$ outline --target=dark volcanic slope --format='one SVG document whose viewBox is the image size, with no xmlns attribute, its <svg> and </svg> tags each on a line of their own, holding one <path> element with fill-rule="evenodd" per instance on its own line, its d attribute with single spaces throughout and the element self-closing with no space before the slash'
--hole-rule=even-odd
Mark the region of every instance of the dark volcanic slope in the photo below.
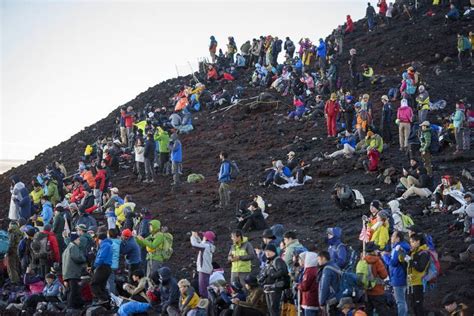
<svg viewBox="0 0 474 316">
<path fill-rule="evenodd" d="M 175 235 L 175 254 L 169 264 L 176 270 L 186 274 L 192 265 L 191 258 L 195 256 L 189 245 L 187 231 L 211 229 L 218 233 L 217 256 L 222 263 L 230 245 L 228 234 L 232 226 L 233 214 L 213 210 L 218 199 L 216 177 L 218 170 L 218 152 L 226 149 L 239 164 L 241 175 L 233 185 L 233 203 L 252 194 L 261 194 L 271 205 L 269 223 L 284 223 L 287 229 L 296 229 L 306 245 L 315 244 L 322 247 L 325 227 L 339 225 L 344 229 L 346 239 L 356 247 L 361 224 L 360 217 L 366 208 L 343 213 L 337 210 L 329 200 L 329 193 L 336 182 L 344 182 L 360 190 L 368 201 L 375 198 L 387 201 L 394 190 L 394 185 L 385 185 L 373 175 L 365 175 L 355 160 L 324 161 L 313 164 L 309 171 L 314 180 L 311 184 L 291 190 L 257 187 L 264 169 L 269 165 L 269 157 L 283 158 L 290 149 L 308 161 L 320 153 L 334 151 L 333 140 L 327 140 L 323 122 L 316 128 L 312 128 L 312 123 L 285 122 L 284 118 L 291 100 L 282 98 L 279 107 L 264 107 L 252 112 L 241 105 L 226 112 L 214 114 L 205 111 L 195 115 L 195 131 L 183 137 L 185 174 L 200 173 L 207 177 L 202 183 L 192 185 L 186 184 L 177 192 L 172 192 L 167 178 L 161 177 L 155 185 L 136 185 L 134 177 L 129 170 L 123 170 L 113 180 L 113 185 L 119 187 L 122 194 L 132 194 L 139 205 L 149 207 L 154 213 Z M 456 70 L 456 31 L 472 29 L 470 22 L 461 22 L 447 27 L 443 26 L 443 13 L 431 18 L 423 17 L 415 25 L 400 18 L 391 29 L 382 28 L 370 34 L 366 34 L 364 25 L 357 23 L 357 31 L 344 39 L 345 54 L 340 64 L 343 73 L 347 72 L 347 49 L 355 47 L 360 55 L 359 62 L 373 65 L 375 72 L 387 76 L 387 81 L 383 84 L 356 91 L 356 95 L 368 92 L 377 108 L 379 99 L 389 88 L 398 86 L 401 72 L 411 62 L 419 63 L 419 69 L 427 83 L 432 100 L 443 99 L 448 101 L 447 113 L 454 110 L 454 101 L 462 97 L 472 98 L 474 83 L 473 70 Z M 73 169 L 86 144 L 95 140 L 98 135 L 111 135 L 116 111 L 109 116 L 80 132 L 68 140 L 44 152 L 31 161 L 0 176 L 0 200 L 7 211 L 9 200 L 9 177 L 17 173 L 25 182 L 52 160 L 62 157 L 69 170 Z M 469 303 L 474 297 L 469 285 L 474 284 L 474 266 L 468 264 L 443 262 L 444 275 L 438 283 L 438 288 L 430 294 L 431 305 L 439 307 L 440 297 L 449 291 L 461 294 Z M 454 218 L 450 215 L 435 215 L 428 217 L 416 217 L 415 221 L 434 236 L 439 251 L 444 259 L 457 258 L 457 254 L 466 247 L 458 233 L 448 234 L 447 226 Z M 141 110 L 148 102 L 153 105 L 167 104 L 167 99 L 176 92 L 176 87 L 189 81 L 190 76 L 166 81 L 148 90 L 127 104 Z M 462 169 L 474 165 L 472 152 L 456 159 L 452 158 L 451 152 L 445 152 L 434 158 L 436 176 L 446 172 L 458 175 Z M 398 167 L 408 159 L 400 156 L 396 145 L 382 155 L 382 165 Z M 247 87 L 245 97 L 255 96 L 261 91 Z M 246 73 L 233 86 L 247 82 L 251 73 Z M 412 209 L 420 208 L 411 201 L 406 206 Z M 430 113 L 430 120 L 434 120 L 440 113 Z M 379 120 L 378 109 L 375 110 L 375 121 Z M 449 57 L 453 61 L 443 62 L 444 57 Z M 440 69 L 439 76 L 435 72 L 435 67 Z"/>
</svg>

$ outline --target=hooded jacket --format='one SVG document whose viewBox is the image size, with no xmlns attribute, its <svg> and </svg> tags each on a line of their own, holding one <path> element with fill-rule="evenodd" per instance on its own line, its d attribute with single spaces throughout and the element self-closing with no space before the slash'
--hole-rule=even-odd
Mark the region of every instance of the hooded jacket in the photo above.
<svg viewBox="0 0 474 316">
<path fill-rule="evenodd" d="M 454 127 L 458 129 L 462 127 L 465 120 L 465 115 L 464 110 L 457 108 L 459 109 L 456 109 L 453 119 L 453 123 Z"/>
<path fill-rule="evenodd" d="M 394 230 L 395 230 L 406 233 L 408 230 L 404 227 L 402 217 L 402 213 L 400 210 L 400 204 L 398 200 L 392 200 L 387 203 L 391 210 L 393 220 L 394 224 Z"/>
<path fill-rule="evenodd" d="M 158 142 L 159 146 L 159 152 L 162 153 L 168 153 L 170 152 L 169 147 L 170 138 L 168 132 L 160 128 L 158 128 L 158 131 L 159 132 L 155 133 L 154 140 Z"/>
<path fill-rule="evenodd" d="M 12 176 L 11 180 L 15 183 L 11 192 L 11 197 L 9 214 L 8 218 L 11 220 L 17 220 L 21 217 L 27 219 L 29 219 L 31 215 L 31 200 L 29 196 L 28 192 L 24 184 L 19 179 L 17 176 Z"/>
<path fill-rule="evenodd" d="M 94 267 L 96 268 L 100 266 L 106 265 L 111 266 L 113 257 L 112 240 L 108 238 L 106 238 L 100 242 L 97 253 L 96 258 L 94 263 Z"/>
<path fill-rule="evenodd" d="M 380 282 L 377 282 L 377 283 L 373 288 L 366 291 L 368 296 L 377 296 L 384 295 L 384 286 L 382 280 L 384 280 L 388 275 L 387 271 L 380 257 L 373 255 L 368 255 L 364 257 L 364 259 L 370 266 L 371 264 L 372 273 L 374 277 L 380 279 Z"/>
<path fill-rule="evenodd" d="M 83 251 L 75 243 L 71 242 L 68 245 L 62 255 L 62 274 L 64 280 L 73 279 L 80 279 L 83 269 L 87 260 L 85 256 Z"/>
<path fill-rule="evenodd" d="M 423 152 L 430 152 L 431 140 L 431 130 L 432 129 L 428 128 L 427 129 L 423 131 L 423 130 L 421 131 L 420 142 L 420 151 Z"/>
<path fill-rule="evenodd" d="M 182 161 L 182 145 L 178 138 L 177 133 L 176 135 L 175 133 L 171 135 L 171 141 L 169 145 L 169 147 L 171 154 L 171 161 L 177 163 L 181 163 Z"/>
<path fill-rule="evenodd" d="M 147 253 L 148 251 L 147 258 L 148 260 L 152 260 L 160 262 L 164 262 L 164 255 L 162 249 L 163 245 L 165 241 L 164 238 L 164 234 L 161 230 L 161 222 L 158 220 L 151 220 L 150 222 L 151 230 L 150 235 L 143 240 L 137 239 L 138 244 L 142 246 L 146 247 Z"/>
<path fill-rule="evenodd" d="M 397 111 L 397 120 L 398 118 L 400 122 L 405 123 L 411 123 L 413 119 L 413 112 L 411 108 L 406 104 L 402 104 L 402 105 Z"/>
<path fill-rule="evenodd" d="M 367 150 L 374 149 L 378 151 L 380 153 L 382 153 L 383 149 L 383 140 L 381 136 L 377 134 L 375 134 L 371 137 L 367 137 L 365 140 L 365 145 L 367 146 Z"/>
<path fill-rule="evenodd" d="M 410 254 L 411 259 L 408 265 L 407 274 L 408 272 L 408 286 L 419 286 L 423 285 L 422 279 L 424 276 L 428 267 L 430 259 L 430 255 L 428 252 L 428 245 L 422 245 L 419 247 L 411 251 Z"/>
<path fill-rule="evenodd" d="M 197 263 L 197 271 L 208 274 L 212 274 L 213 270 L 212 262 L 214 253 L 216 248 L 214 244 L 209 241 L 203 241 L 198 237 L 191 236 L 191 245 L 195 248 L 199 250 L 196 265 Z"/>
<path fill-rule="evenodd" d="M 326 58 L 327 51 L 325 42 L 321 39 L 320 38 L 319 45 L 317 48 L 317 56 L 324 59 Z"/>
<path fill-rule="evenodd" d="M 317 278 L 318 274 L 317 259 L 317 254 L 313 252 L 306 252 L 304 267 L 303 277 L 301 282 L 298 286 L 298 289 L 301 293 L 301 306 L 305 309 L 314 309 L 319 307 L 318 294 L 318 288 L 319 286 Z"/>
<path fill-rule="evenodd" d="M 331 300 L 336 300 L 336 294 L 339 290 L 339 275 L 336 271 L 340 270 L 334 262 L 329 261 L 326 265 L 319 267 L 318 276 L 317 280 L 319 284 L 318 292 L 319 304 L 320 306 L 324 306 Z"/>
<path fill-rule="evenodd" d="M 126 260 L 126 263 L 130 265 L 135 264 L 137 264 L 141 262 L 141 250 L 134 237 L 131 237 L 127 239 L 122 241 L 120 250 L 120 254 L 124 256 Z"/>
<path fill-rule="evenodd" d="M 161 308 L 165 311 L 169 306 L 178 307 L 179 305 L 180 292 L 175 278 L 172 277 L 171 270 L 167 267 L 163 267 L 159 269 L 159 273 L 161 281 L 159 288 L 160 288 Z"/>
<path fill-rule="evenodd" d="M 292 264 L 293 256 L 294 253 L 297 248 L 302 248 L 303 246 L 299 241 L 298 239 L 294 239 L 290 244 L 286 246 L 286 250 L 284 254 L 284 258 L 283 258 L 286 264 L 289 266 Z"/>
<path fill-rule="evenodd" d="M 410 245 L 405 241 L 403 241 L 392 245 L 392 250 L 390 255 L 384 255 L 383 259 L 389 270 L 390 280 L 391 286 L 396 287 L 407 286 L 407 266 L 404 260 L 405 255 L 409 254 L 410 250 Z M 397 246 L 400 246 L 400 250 L 396 250 Z"/>
<path fill-rule="evenodd" d="M 428 93 L 429 92 L 425 90 L 422 92 L 420 92 L 416 99 L 416 100 L 418 104 L 418 109 L 421 110 L 429 110 L 430 108 L 430 98 Z"/>
<path fill-rule="evenodd" d="M 342 231 L 340 227 L 335 227 L 332 229 L 333 237 L 328 240 L 329 245 L 328 250 L 331 260 L 335 262 L 342 270 L 347 264 L 348 259 L 347 256 L 347 248 L 345 244 L 343 244 L 341 240 L 342 236 Z"/>
<path fill-rule="evenodd" d="M 231 165 L 229 161 L 227 160 L 225 160 L 221 163 L 219 172 L 218 177 L 219 182 L 223 183 L 227 183 L 231 181 L 231 175 L 230 177 L 231 169 Z"/>
<path fill-rule="evenodd" d="M 256 258 L 255 252 L 253 247 L 249 241 L 247 237 L 242 237 L 242 241 L 239 243 L 233 243 L 230 249 L 228 256 L 229 262 L 232 256 L 239 256 L 239 260 L 232 262 L 231 267 L 231 273 L 247 273 L 251 272 L 251 264 L 252 260 Z"/>
</svg>

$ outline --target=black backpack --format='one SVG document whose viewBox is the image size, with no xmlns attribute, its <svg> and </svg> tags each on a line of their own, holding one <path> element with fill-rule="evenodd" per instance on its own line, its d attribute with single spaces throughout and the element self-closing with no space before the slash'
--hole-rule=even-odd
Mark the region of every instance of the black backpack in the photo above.
<svg viewBox="0 0 474 316">
<path fill-rule="evenodd" d="M 230 178 L 233 180 L 235 180 L 238 176 L 240 172 L 240 170 L 236 162 L 234 161 L 229 161 L 230 169 Z"/>
</svg>

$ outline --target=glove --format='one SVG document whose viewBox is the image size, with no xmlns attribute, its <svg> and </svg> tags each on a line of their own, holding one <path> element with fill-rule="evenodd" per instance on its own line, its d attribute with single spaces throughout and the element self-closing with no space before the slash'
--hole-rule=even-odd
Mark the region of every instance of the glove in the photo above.
<svg viewBox="0 0 474 316">
<path fill-rule="evenodd" d="M 406 255 L 404 259 L 407 263 L 408 262 L 413 259 L 411 257 L 407 255 L 407 257 Z"/>
<path fill-rule="evenodd" d="M 364 216 L 363 214 L 362 219 L 364 222 L 368 221 L 368 218 L 365 214 Z"/>
<path fill-rule="evenodd" d="M 395 248 L 396 251 L 400 251 L 401 247 L 400 245 L 397 245 Z"/>
</svg>

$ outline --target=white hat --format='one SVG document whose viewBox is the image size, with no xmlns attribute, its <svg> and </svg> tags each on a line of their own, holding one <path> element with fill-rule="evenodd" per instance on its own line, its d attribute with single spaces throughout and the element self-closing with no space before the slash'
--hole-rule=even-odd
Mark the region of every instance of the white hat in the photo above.
<svg viewBox="0 0 474 316">
<path fill-rule="evenodd" d="M 294 151 L 290 151 L 287 155 L 288 156 L 295 156 L 295 152 Z"/>
<path fill-rule="evenodd" d="M 110 189 L 110 192 L 116 194 L 119 192 L 119 189 L 115 187 L 114 187 Z"/>
</svg>

